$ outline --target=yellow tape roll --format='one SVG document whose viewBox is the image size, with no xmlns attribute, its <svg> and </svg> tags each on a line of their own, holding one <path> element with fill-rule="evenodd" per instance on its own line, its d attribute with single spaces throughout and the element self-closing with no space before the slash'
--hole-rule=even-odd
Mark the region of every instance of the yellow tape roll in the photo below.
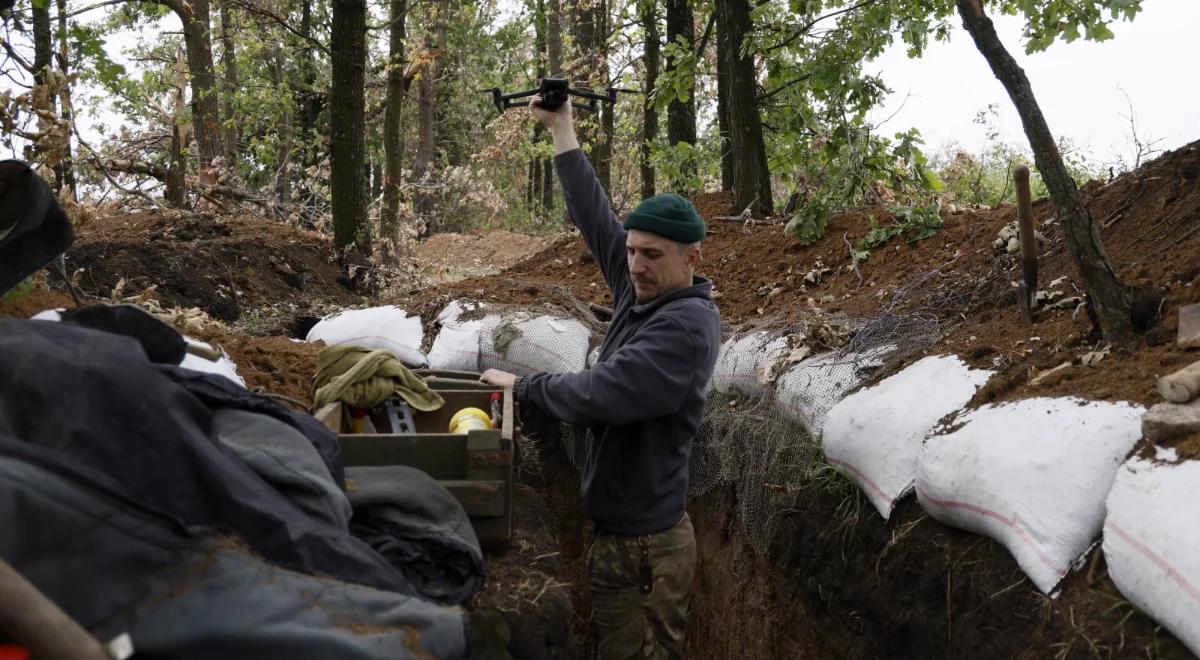
<svg viewBox="0 0 1200 660">
<path fill-rule="evenodd" d="M 473 407 L 469 407 L 457 411 L 451 419 L 449 426 L 449 432 L 453 434 L 464 434 L 473 429 L 490 429 L 492 425 L 489 415 L 484 411 L 478 408 Z"/>
</svg>

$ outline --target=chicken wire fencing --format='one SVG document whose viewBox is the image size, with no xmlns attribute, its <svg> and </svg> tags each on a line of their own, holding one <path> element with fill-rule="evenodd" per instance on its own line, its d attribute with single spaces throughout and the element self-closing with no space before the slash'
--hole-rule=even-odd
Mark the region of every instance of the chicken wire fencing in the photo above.
<svg viewBox="0 0 1200 660">
<path fill-rule="evenodd" d="M 739 514 L 747 538 L 757 553 L 766 553 L 783 515 L 794 506 L 800 489 L 841 480 L 824 460 L 819 438 L 826 415 L 844 397 L 908 355 L 930 348 L 941 334 L 936 315 L 882 313 L 874 318 L 832 318 L 815 311 L 785 327 L 747 329 L 732 334 L 723 342 L 690 461 L 689 496 L 700 496 L 726 484 L 734 488 Z M 586 429 L 563 424 L 561 428 L 564 452 L 576 468 L 582 470 L 589 440 Z"/>
</svg>

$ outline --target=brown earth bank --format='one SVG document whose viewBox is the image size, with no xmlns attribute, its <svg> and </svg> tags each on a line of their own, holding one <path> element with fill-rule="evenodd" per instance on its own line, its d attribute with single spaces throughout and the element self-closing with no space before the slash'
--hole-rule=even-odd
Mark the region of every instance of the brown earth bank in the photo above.
<svg viewBox="0 0 1200 660">
<path fill-rule="evenodd" d="M 255 310 L 274 304 L 291 303 L 301 311 L 318 301 L 347 305 L 364 301 L 352 289 L 353 283 L 338 264 L 332 242 L 327 236 L 252 216 L 229 216 L 174 210 L 142 210 L 136 213 L 126 210 L 102 208 L 79 220 L 76 243 L 67 251 L 66 267 L 86 293 L 107 299 L 122 280 L 121 293 L 127 297 L 154 285 L 156 297 L 168 306 L 197 307 L 217 319 L 229 322 L 238 320 L 246 310 Z"/>
<path fill-rule="evenodd" d="M 434 234 L 420 244 L 417 249 L 417 257 L 422 273 L 433 283 L 448 282 L 497 273 L 532 255 L 542 251 L 554 238 L 535 237 L 501 230 L 485 233 L 481 232 L 469 234 L 446 233 Z"/>
<path fill-rule="evenodd" d="M 1109 345 L 1098 338 L 1084 309 L 1041 310 L 1034 326 L 1024 326 L 1016 307 L 1017 259 L 990 246 L 1001 228 L 1016 217 L 1013 207 L 945 211 L 943 229 L 927 240 L 909 244 L 898 238 L 876 249 L 855 270 L 849 249 L 875 224 L 893 221 L 884 209 L 863 209 L 835 216 L 826 237 L 806 247 L 782 235 L 781 228 L 716 219 L 732 211 L 728 195 L 704 195 L 694 201 L 711 226 L 702 272 L 714 280 L 724 319 L 732 328 L 789 327 L 815 307 L 827 314 L 867 320 L 912 313 L 937 321 L 941 338 L 936 352 L 954 351 L 973 364 L 999 371 L 973 404 L 1046 394 L 1155 404 L 1154 378 L 1200 357 L 1200 351 L 1179 349 L 1174 342 L 1179 306 L 1200 301 L 1200 142 L 1174 151 L 1107 184 L 1092 182 L 1081 190 L 1118 275 L 1129 285 L 1160 289 L 1161 299 L 1146 313 L 1148 328 L 1133 342 Z M 766 556 L 754 554 L 738 519 L 738 496 L 728 485 L 690 502 L 700 548 L 688 657 L 1187 657 L 1178 642 L 1132 608 L 1112 587 L 1097 549 L 1056 600 L 1040 596 L 1003 548 L 990 540 L 939 525 L 909 498 L 885 524 L 853 489 L 798 484 Z M 578 237 L 561 237 L 501 273 L 368 301 L 346 288 L 326 239 L 260 220 L 157 213 L 100 216 L 82 226 L 68 263 L 87 292 L 105 298 L 122 278 L 127 295 L 157 284 L 156 294 L 167 303 L 200 307 L 221 318 L 256 312 L 264 306 L 291 304 L 298 315 L 319 313 L 311 301 L 399 303 L 428 318 L 453 297 L 579 310 L 579 302 L 612 303 L 593 261 Z M 481 602 L 526 613 L 559 599 L 557 585 L 536 580 L 559 577 L 541 555 L 557 552 L 571 593 L 573 630 L 586 640 L 588 598 L 582 563 L 589 533 L 579 504 L 578 475 L 567 463 L 551 427 L 537 437 L 544 468 L 520 492 L 549 501 L 522 514 L 549 524 L 554 540 L 527 538 L 508 554 L 493 556 L 496 578 Z M 217 327 L 200 336 L 226 348 L 249 383 L 306 402 L 317 348 Z M 1075 297 L 1081 287 L 1048 200 L 1034 205 L 1041 234 L 1041 288 Z M 40 289 L 0 304 L 0 315 L 27 316 L 48 307 L 70 306 L 65 294 Z M 444 239 L 447 269 L 461 267 L 451 239 Z M 1065 362 L 1072 365 L 1037 386 L 1032 378 Z M 1105 354 L 1094 366 L 1082 366 L 1078 357 L 1093 350 Z M 276 334 L 297 334 L 288 323 L 280 323 Z M 470 266 L 497 258 L 468 255 Z"/>
<path fill-rule="evenodd" d="M 694 200 L 710 225 L 701 273 L 713 280 L 724 323 L 742 329 L 758 326 L 785 328 L 815 307 L 829 315 L 875 320 L 887 315 L 919 315 L 937 320 L 943 336 L 939 350 L 956 352 L 974 365 L 999 370 L 996 378 L 976 399 L 975 404 L 1039 395 L 1075 394 L 1098 400 L 1129 400 L 1144 404 L 1155 402 L 1154 379 L 1199 357 L 1198 351 L 1180 349 L 1174 344 L 1179 306 L 1200 301 L 1200 141 L 1169 153 L 1108 183 L 1091 182 L 1081 190 L 1117 275 L 1129 286 L 1158 295 L 1138 294 L 1147 327 L 1136 341 L 1109 347 L 1099 336 L 1083 308 L 1040 309 L 1032 327 L 1023 324 L 1017 306 L 1016 283 L 1021 277 L 1018 257 L 998 252 L 991 246 L 1001 228 L 1016 218 L 1015 206 L 944 212 L 942 228 L 932 238 L 910 244 L 897 237 L 877 248 L 855 270 L 849 251 L 873 226 L 894 221 L 885 208 L 865 209 L 833 216 L 826 236 L 806 247 L 783 235 L 779 225 L 750 225 L 716 218 L 731 211 L 728 194 L 703 195 Z M 526 306 L 553 304 L 571 309 L 574 299 L 610 306 L 612 301 L 592 257 L 579 237 L 565 236 L 497 276 L 469 279 L 414 294 L 402 302 L 426 316 L 456 296 Z M 1041 235 L 1039 289 L 1053 292 L 1058 300 L 1084 295 L 1050 200 L 1035 202 L 1035 217 Z M 1075 364 L 1036 386 L 1028 384 L 1035 376 L 1067 361 Z M 1090 368 L 1077 364 L 1080 355 L 1109 348 L 1103 359 Z"/>
</svg>

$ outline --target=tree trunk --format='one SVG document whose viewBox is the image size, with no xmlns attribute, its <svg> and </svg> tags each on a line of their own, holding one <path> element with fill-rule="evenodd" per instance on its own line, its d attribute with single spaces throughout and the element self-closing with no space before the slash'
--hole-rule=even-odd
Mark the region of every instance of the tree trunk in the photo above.
<svg viewBox="0 0 1200 660">
<path fill-rule="evenodd" d="M 285 203 L 289 202 L 291 197 L 291 181 L 289 167 L 292 158 L 293 126 L 293 111 L 291 105 L 285 104 L 283 108 L 282 114 L 277 132 L 276 151 L 276 168 L 274 186 L 274 192 L 277 199 Z M 276 51 L 271 68 L 272 84 L 275 90 L 284 90 L 284 74 L 285 68 L 283 51 Z"/>
<path fill-rule="evenodd" d="M 170 205 L 176 208 L 184 208 L 187 202 L 185 185 L 186 173 L 186 160 L 183 153 L 189 141 L 188 124 L 182 121 L 184 111 L 187 86 L 187 62 L 183 49 L 177 49 L 174 77 L 174 99 L 173 116 L 171 120 L 171 138 L 164 192 L 164 199 Z"/>
<path fill-rule="evenodd" d="M 73 123 L 73 116 L 71 98 L 71 84 L 69 76 L 70 68 L 68 45 L 67 18 L 66 0 L 57 0 L 58 42 L 58 67 L 68 80 L 61 91 L 61 106 L 60 117 L 64 120 Z M 65 145 L 64 158 L 56 168 L 58 182 L 69 190 L 72 200 L 77 201 L 78 196 L 73 164 L 73 153 L 71 135 L 68 135 Z"/>
<path fill-rule="evenodd" d="M 366 0 L 334 0 L 331 37 L 332 83 L 330 92 L 331 124 L 330 140 L 332 209 L 335 245 L 341 249 L 354 244 L 362 254 L 370 254 L 370 235 L 367 223 L 366 183 L 363 177 L 365 162 L 364 94 L 366 54 Z"/>
<path fill-rule="evenodd" d="M 571 23 L 574 30 L 575 60 L 579 65 L 571 74 L 573 80 L 596 91 L 604 90 L 608 85 L 607 54 L 607 0 L 576 0 L 573 7 L 575 16 Z M 592 163 L 603 188 L 608 191 L 610 187 L 610 171 L 611 147 L 606 141 L 602 116 L 590 117 L 586 111 L 577 113 L 581 144 L 590 146 Z"/>
<path fill-rule="evenodd" d="M 547 77 L 548 43 L 548 23 L 544 0 L 536 0 L 534 7 L 535 46 L 537 53 L 537 64 L 536 69 L 538 78 Z M 534 217 L 538 216 L 543 205 L 543 175 L 544 171 L 543 162 L 544 158 L 534 156 L 528 166 L 528 183 L 526 191 L 526 205 Z M 534 144 L 539 143 L 544 135 L 544 128 L 540 122 L 534 122 Z"/>
<path fill-rule="evenodd" d="M 239 151 L 240 133 L 235 115 L 234 106 L 235 95 L 239 92 L 238 70 L 234 43 L 231 26 L 232 9 L 228 5 L 228 0 L 222 0 L 220 6 L 221 36 L 222 50 L 221 57 L 224 74 L 223 90 L 223 139 L 225 166 L 232 169 L 236 166 Z"/>
<path fill-rule="evenodd" d="M 1076 186 L 1063 163 L 1053 136 L 1041 111 L 1026 75 L 1001 42 L 990 19 L 985 15 L 978 0 L 957 0 L 957 8 L 966 28 L 995 75 L 1004 86 L 1018 112 L 1035 158 L 1035 162 L 1054 204 L 1069 247 L 1104 336 L 1112 338 L 1123 338 L 1132 335 L 1129 295 L 1110 265 L 1089 211 L 1080 203 Z"/>
<path fill-rule="evenodd" d="M 316 130 L 317 124 L 322 108 L 322 94 L 317 88 L 317 68 L 313 48 L 309 40 L 313 37 L 313 17 L 312 4 L 314 0 L 301 0 L 301 18 L 298 32 L 303 36 L 298 42 L 299 60 L 297 64 L 299 75 L 299 89 L 295 95 L 295 111 L 299 126 L 298 135 L 299 139 L 297 153 L 294 157 L 299 165 L 296 169 L 296 189 L 302 203 L 317 205 L 324 205 L 315 199 L 308 180 L 307 170 L 318 163 L 320 150 Z"/>
<path fill-rule="evenodd" d="M 34 36 L 34 50 L 33 73 L 35 85 L 44 85 L 47 80 L 47 69 L 52 63 L 53 47 L 51 31 L 51 23 L 48 6 L 39 8 L 38 3 L 34 2 L 31 4 L 32 14 L 32 24 Z"/>
<path fill-rule="evenodd" d="M 562 19 L 561 0 L 547 0 L 547 63 L 549 75 L 556 76 L 562 74 Z M 555 179 L 552 158 L 545 158 L 542 164 L 542 208 L 547 209 L 553 208 L 554 198 L 554 185 Z"/>
<path fill-rule="evenodd" d="M 695 109 L 694 81 L 688 88 L 688 98 L 684 100 L 675 99 L 670 102 L 667 111 L 667 122 L 668 142 L 673 145 L 681 142 L 694 145 L 697 137 Z M 689 0 L 666 0 L 666 13 L 667 43 L 681 45 L 690 51 L 694 48 L 695 35 L 693 11 Z M 668 56 L 666 66 L 668 70 L 675 71 L 679 65 L 675 58 Z M 722 0 L 716 4 L 725 4 Z"/>
<path fill-rule="evenodd" d="M 189 70 L 191 76 L 193 128 L 196 140 L 202 183 L 215 183 L 216 177 L 210 168 L 214 159 L 223 155 L 219 114 L 219 102 L 212 55 L 210 27 L 210 9 L 209 0 L 159 0 L 166 6 L 174 11 L 181 20 Z"/>
<path fill-rule="evenodd" d="M 440 0 L 431 6 L 435 42 L 426 41 L 426 49 L 436 53 L 421 72 L 418 99 L 418 139 L 417 152 L 414 161 L 414 176 L 420 182 L 414 205 L 422 223 L 418 230 L 419 237 L 423 237 L 435 229 L 432 222 L 437 199 L 431 187 L 436 158 L 435 149 L 436 100 L 439 60 L 446 44 L 446 0 Z"/>
<path fill-rule="evenodd" d="M 655 169 L 650 159 L 652 145 L 658 134 L 658 115 L 652 94 L 658 77 L 660 53 L 660 34 L 658 22 L 658 0 L 646 0 L 643 6 L 641 18 L 645 35 L 644 54 L 645 77 L 643 87 L 643 123 L 642 142 L 640 149 L 641 198 L 645 199 L 656 195 L 656 177 Z"/>
<path fill-rule="evenodd" d="M 750 206 L 754 217 L 765 217 L 773 212 L 770 179 L 767 163 L 761 123 L 756 101 L 757 91 L 754 61 L 751 55 L 742 53 L 742 44 L 751 27 L 750 0 L 722 0 L 717 3 L 717 30 L 725 35 L 727 47 L 721 52 L 726 59 L 729 84 L 727 89 L 733 163 L 733 185 L 735 196 L 735 208 L 737 212 Z"/>
<path fill-rule="evenodd" d="M 729 110 L 729 59 L 726 55 L 732 47 L 728 38 L 727 29 L 718 29 L 716 36 L 716 46 L 717 90 L 718 94 L 717 109 L 721 178 L 721 191 L 732 191 L 734 184 L 734 165 L 732 143 L 732 133 Z"/>
<path fill-rule="evenodd" d="M 400 247 L 399 217 L 402 200 L 401 184 L 404 149 L 401 120 L 405 96 L 404 71 L 407 5 L 405 0 L 390 0 L 389 58 L 387 72 L 387 92 L 384 125 L 384 155 L 385 163 L 383 200 L 380 221 L 380 232 L 385 251 Z"/>
</svg>

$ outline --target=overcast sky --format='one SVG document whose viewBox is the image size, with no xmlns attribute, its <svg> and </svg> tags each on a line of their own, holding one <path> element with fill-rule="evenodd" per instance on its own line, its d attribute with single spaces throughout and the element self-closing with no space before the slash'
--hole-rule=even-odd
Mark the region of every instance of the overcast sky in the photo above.
<svg viewBox="0 0 1200 660">
<path fill-rule="evenodd" d="M 1110 162 L 1118 152 L 1131 153 L 1128 129 L 1129 106 L 1121 90 L 1129 95 L 1143 140 L 1161 138 L 1160 148 L 1172 149 L 1200 139 L 1200 0 L 1146 0 L 1143 11 L 1130 23 L 1112 24 L 1116 38 L 1106 42 L 1057 43 L 1042 54 L 1026 55 L 1020 35 L 1022 23 L 1018 17 L 993 16 L 1001 38 L 1027 74 L 1050 127 L 1057 136 L 1066 136 L 1100 162 Z M 1005 92 L 957 20 L 951 42 L 932 44 L 922 59 L 910 60 L 902 47 L 895 47 L 867 67 L 880 75 L 894 91 L 885 107 L 872 116 L 877 120 L 896 114 L 884 127 L 900 130 L 913 125 L 922 131 L 929 152 L 952 140 L 973 152 L 984 144 L 985 130 L 972 121 L 990 103 L 998 103 L 1000 129 L 1010 142 L 1027 146 L 1018 117 Z"/>
</svg>

